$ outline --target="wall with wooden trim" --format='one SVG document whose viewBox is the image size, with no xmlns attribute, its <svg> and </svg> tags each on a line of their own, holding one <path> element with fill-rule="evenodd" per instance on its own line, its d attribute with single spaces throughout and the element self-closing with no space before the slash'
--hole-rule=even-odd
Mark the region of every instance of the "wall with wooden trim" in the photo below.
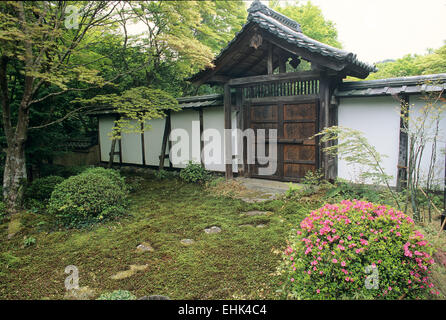
<svg viewBox="0 0 446 320">
<path fill-rule="evenodd" d="M 140 133 L 123 133 L 121 141 L 122 155 L 122 164 L 129 164 L 155 166 L 159 166 L 162 143 L 166 119 L 153 119 L 144 123 L 145 128 L 143 140 Z M 188 159 L 183 163 L 177 164 L 173 164 L 172 168 L 184 168 L 189 160 L 196 162 L 200 162 L 200 143 L 198 139 L 192 147 L 192 138 L 199 138 L 199 111 L 190 109 L 171 113 L 171 129 L 183 129 L 189 134 L 189 141 L 178 142 L 182 147 L 188 145 L 189 155 Z M 217 130 L 220 136 L 220 141 L 208 141 L 203 144 L 216 148 L 220 147 L 221 162 L 216 164 L 210 164 L 205 162 L 206 169 L 212 171 L 225 172 L 225 165 L 223 161 L 224 135 L 224 111 L 222 106 L 219 107 L 211 107 L 203 109 L 203 130 L 212 129 Z M 111 140 L 109 135 L 114 125 L 115 116 L 99 116 L 99 132 L 101 161 L 108 162 L 111 145 Z M 237 112 L 231 112 L 232 128 L 237 128 Z M 237 142 L 234 136 L 232 146 L 233 154 L 237 154 Z M 233 159 L 233 171 L 237 173 L 237 160 Z M 164 162 L 164 167 L 169 167 L 170 162 L 167 157 Z M 194 120 L 196 123 L 195 130 L 197 130 L 194 137 L 192 130 Z M 119 155 L 115 155 L 115 163 L 119 163 Z M 136 121 L 132 121 L 132 125 L 137 125 Z M 143 160 L 142 152 L 144 151 L 145 156 Z M 144 139 L 144 148 L 142 148 L 142 142 Z M 119 150 L 118 143 L 115 151 Z M 166 155 L 170 149 L 167 147 Z M 172 144 L 177 143 L 172 140 Z"/>
</svg>

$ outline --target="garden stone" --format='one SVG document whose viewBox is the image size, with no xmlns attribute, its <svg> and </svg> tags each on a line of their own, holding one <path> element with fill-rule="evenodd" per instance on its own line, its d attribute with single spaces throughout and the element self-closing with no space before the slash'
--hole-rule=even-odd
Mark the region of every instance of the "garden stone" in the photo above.
<svg viewBox="0 0 446 320">
<path fill-rule="evenodd" d="M 192 239 L 183 239 L 180 241 L 183 245 L 187 246 L 192 245 L 195 241 Z"/>
<path fill-rule="evenodd" d="M 81 287 L 77 289 L 72 289 L 67 291 L 64 297 L 64 299 L 73 300 L 89 300 L 95 297 L 96 295 L 95 290 L 91 289 L 87 286 L 83 287 Z"/>
<path fill-rule="evenodd" d="M 146 242 L 144 242 L 142 243 L 137 246 L 137 250 L 143 252 L 150 252 L 154 251 L 153 247 L 148 243 Z"/>
<path fill-rule="evenodd" d="M 207 234 L 211 234 L 220 233 L 222 231 L 221 228 L 220 228 L 216 226 L 212 226 L 212 227 L 204 229 L 204 230 Z"/>
<path fill-rule="evenodd" d="M 259 228 L 263 228 L 267 226 L 264 224 L 260 224 L 255 227 Z"/>
<path fill-rule="evenodd" d="M 252 216 L 265 215 L 268 213 L 264 211 L 253 210 L 255 211 L 250 211 L 243 214 L 247 216 Z"/>
<path fill-rule="evenodd" d="M 143 271 L 148 268 L 149 265 L 147 264 L 143 265 L 130 265 L 130 269 L 129 270 L 121 271 L 111 277 L 111 279 L 118 280 L 124 279 L 129 277 L 133 275 L 139 271 Z"/>
<path fill-rule="evenodd" d="M 251 224 L 241 224 L 243 225 L 239 225 L 239 227 L 255 227 Z"/>
<path fill-rule="evenodd" d="M 168 296 L 158 295 L 151 295 L 149 296 L 144 296 L 138 299 L 139 300 L 171 300 Z"/>
</svg>

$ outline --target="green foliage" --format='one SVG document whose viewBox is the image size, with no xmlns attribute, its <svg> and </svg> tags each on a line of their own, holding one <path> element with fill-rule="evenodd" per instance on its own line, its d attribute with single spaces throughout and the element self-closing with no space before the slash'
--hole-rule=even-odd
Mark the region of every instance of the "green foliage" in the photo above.
<svg viewBox="0 0 446 320">
<path fill-rule="evenodd" d="M 298 22 L 301 26 L 303 33 L 312 38 L 326 44 L 339 48 L 341 48 L 341 44 L 338 39 L 338 34 L 335 25 L 332 21 L 325 19 L 320 8 L 310 2 L 304 3 L 291 4 L 287 2 L 281 2 L 277 0 L 275 1 L 270 1 L 269 6 L 273 9 Z"/>
<path fill-rule="evenodd" d="M 367 183 L 378 185 L 385 185 L 389 193 L 399 208 L 402 208 L 395 193 L 390 186 L 390 180 L 393 178 L 385 172 L 382 166 L 382 158 L 387 156 L 379 153 L 373 145 L 372 146 L 360 131 L 339 126 L 332 126 L 324 129 L 314 136 L 321 136 L 320 143 L 329 145 L 323 149 L 328 155 L 337 156 L 341 159 L 345 160 L 349 165 L 356 165 L 356 169 L 359 170 L 359 181 L 354 181 L 363 184 Z"/>
<path fill-rule="evenodd" d="M 190 183 L 203 183 L 207 181 L 210 177 L 209 174 L 202 165 L 198 163 L 194 163 L 193 161 L 189 161 L 186 167 L 180 170 L 180 178 L 184 181 Z"/>
<path fill-rule="evenodd" d="M 173 178 L 177 176 L 177 172 L 173 171 L 162 170 L 158 170 L 154 172 L 154 176 L 159 180 L 169 179 Z"/>
<path fill-rule="evenodd" d="M 0 221 L 5 217 L 7 213 L 5 205 L 2 200 L 1 202 L 0 200 Z"/>
<path fill-rule="evenodd" d="M 324 174 L 321 169 L 319 169 L 315 171 L 311 170 L 307 171 L 301 183 L 307 185 L 320 185 L 322 182 L 324 178 Z"/>
<path fill-rule="evenodd" d="M 9 269 L 16 267 L 20 264 L 21 260 L 20 258 L 15 256 L 9 251 L 5 251 L 5 252 L 0 253 L 0 270 Z"/>
<path fill-rule="evenodd" d="M 121 176 L 119 171 L 114 169 L 108 169 L 101 167 L 95 167 L 93 168 L 89 168 L 82 172 L 83 174 L 92 175 L 99 175 L 107 177 L 112 180 L 113 183 L 120 189 L 126 192 L 127 186 L 125 182 L 125 178 Z"/>
<path fill-rule="evenodd" d="M 36 243 L 36 239 L 33 237 L 25 237 L 23 241 L 23 243 L 24 247 L 28 247 L 34 245 Z"/>
<path fill-rule="evenodd" d="M 98 95 L 90 99 L 78 99 L 75 101 L 82 104 L 99 105 L 105 105 L 113 108 L 121 115 L 120 119 L 116 121 L 111 134 L 113 138 L 120 138 L 122 133 L 142 133 L 141 124 L 152 119 L 161 119 L 165 117 L 167 110 L 179 111 L 178 101 L 168 93 L 162 90 L 144 87 L 137 87 L 126 90 L 120 94 L 110 94 Z M 135 125 L 132 120 L 137 120 Z M 150 129 L 147 125 L 145 129 Z"/>
<path fill-rule="evenodd" d="M 431 49 L 426 55 L 414 55 L 410 54 L 394 61 L 389 61 L 377 64 L 378 72 L 370 74 L 367 80 L 382 79 L 387 78 L 420 75 L 442 73 L 446 73 L 446 44 L 441 47 L 433 51 Z"/>
<path fill-rule="evenodd" d="M 41 177 L 52 176 L 59 176 L 65 178 L 82 173 L 84 171 L 89 167 L 87 166 L 68 166 L 49 164 L 42 164 L 40 167 L 40 175 Z"/>
<path fill-rule="evenodd" d="M 136 296 L 134 295 L 130 292 L 126 290 L 114 290 L 116 291 L 104 293 L 99 296 L 97 300 L 136 300 Z"/>
<path fill-rule="evenodd" d="M 434 261 L 432 257 L 433 249 L 416 229 L 412 219 L 391 208 L 366 202 L 345 200 L 338 204 L 327 204 L 321 208 L 312 212 L 301 222 L 299 230 L 294 232 L 284 256 L 284 262 L 281 270 L 288 276 L 282 292 L 289 298 L 296 299 L 396 299 L 400 298 L 415 299 L 429 296 L 433 284 L 429 283 L 428 275 Z"/>
<path fill-rule="evenodd" d="M 51 194 L 56 186 L 60 183 L 65 180 L 63 177 L 57 176 L 46 176 L 48 177 L 39 178 L 35 179 L 26 189 L 25 194 L 25 198 L 31 200 L 31 199 L 43 202 L 46 202 L 51 196 Z"/>
<path fill-rule="evenodd" d="M 79 227 L 117 216 L 123 214 L 126 208 L 128 192 L 124 180 L 117 171 L 111 169 L 97 168 L 92 168 L 76 176 L 72 176 L 61 183 L 57 185 L 50 198 L 48 209 L 49 213 L 55 216 L 65 227 Z"/>
</svg>

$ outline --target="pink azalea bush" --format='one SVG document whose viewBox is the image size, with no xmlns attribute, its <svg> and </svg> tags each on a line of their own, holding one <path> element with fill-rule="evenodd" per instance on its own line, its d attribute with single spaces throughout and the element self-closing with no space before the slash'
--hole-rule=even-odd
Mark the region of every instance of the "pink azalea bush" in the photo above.
<svg viewBox="0 0 446 320">
<path fill-rule="evenodd" d="M 420 232 L 416 230 L 413 220 L 401 212 L 389 207 L 356 200 L 352 201 L 345 200 L 338 204 L 328 204 L 314 211 L 301 222 L 300 227 L 291 240 L 284 256 L 284 269 L 288 277 L 284 288 L 289 298 L 312 299 L 371 298 L 378 299 L 421 298 L 431 294 L 438 294 L 429 280 L 430 268 L 434 262 L 432 255 L 433 248 L 429 245 Z M 373 277 L 376 273 L 378 277 L 374 281 Z"/>
</svg>

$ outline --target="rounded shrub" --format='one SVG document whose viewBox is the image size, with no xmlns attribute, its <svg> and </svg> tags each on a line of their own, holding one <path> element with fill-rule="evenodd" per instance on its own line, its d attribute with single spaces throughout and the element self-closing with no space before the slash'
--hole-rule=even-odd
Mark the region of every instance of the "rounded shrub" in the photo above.
<svg viewBox="0 0 446 320">
<path fill-rule="evenodd" d="M 56 186 L 49 201 L 48 212 L 56 216 L 63 225 L 69 227 L 77 227 L 97 222 L 101 220 L 119 215 L 124 213 L 127 201 L 128 192 L 123 178 L 115 174 L 113 170 L 88 170 L 76 176 L 72 176 Z"/>
<path fill-rule="evenodd" d="M 105 176 L 111 179 L 117 185 L 123 190 L 127 188 L 127 186 L 125 182 L 125 179 L 121 176 L 119 171 L 112 169 L 108 169 L 101 167 L 93 167 L 95 168 L 90 168 L 83 171 L 82 173 L 87 174 L 97 174 Z"/>
<path fill-rule="evenodd" d="M 434 261 L 432 257 L 433 249 L 416 228 L 412 219 L 397 210 L 368 202 L 343 200 L 340 204 L 327 204 L 309 215 L 301 222 L 300 227 L 294 234 L 284 255 L 284 262 L 282 271 L 286 273 L 287 279 L 284 285 L 284 290 L 288 298 L 297 299 L 397 299 L 402 298 L 409 299 L 425 297 L 431 294 L 437 294 L 429 280 L 430 268 Z"/>
<path fill-rule="evenodd" d="M 191 161 L 189 161 L 188 165 L 180 171 L 180 178 L 186 182 L 191 183 L 202 183 L 209 179 L 209 174 L 202 165 L 198 163 L 194 163 Z"/>
<path fill-rule="evenodd" d="M 130 292 L 126 290 L 114 290 L 116 291 L 104 293 L 99 296 L 97 300 L 136 300 L 136 296 L 134 295 Z"/>
<path fill-rule="evenodd" d="M 48 176 L 46 177 L 38 178 L 34 180 L 26 189 L 25 193 L 25 197 L 27 200 L 32 199 L 40 201 L 45 201 L 49 200 L 54 189 L 57 185 L 64 181 L 64 178 L 59 176 Z"/>
</svg>

